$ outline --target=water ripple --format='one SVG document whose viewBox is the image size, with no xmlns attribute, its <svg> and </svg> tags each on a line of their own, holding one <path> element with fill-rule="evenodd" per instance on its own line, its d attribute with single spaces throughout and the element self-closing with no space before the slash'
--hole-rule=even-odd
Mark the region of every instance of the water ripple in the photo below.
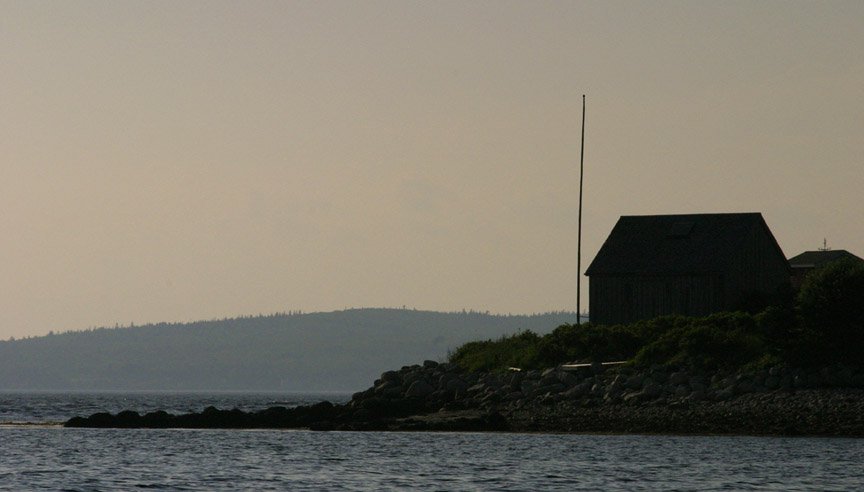
<svg viewBox="0 0 864 492">
<path fill-rule="evenodd" d="M 0 425 L 0 490 L 119 490 L 142 489 L 194 490 L 428 490 L 494 490 L 498 491 L 553 490 L 859 490 L 864 482 L 864 440 L 796 438 L 572 435 L 453 433 L 367 433 L 345 432 L 119 429 L 68 429 L 41 424 L 31 415 L 23 415 L 25 407 L 50 419 L 53 411 L 44 407 L 49 399 L 42 397 L 16 409 L 0 408 L 0 414 L 17 415 L 16 420 L 35 424 Z M 124 395 L 122 399 L 100 396 L 94 400 L 81 397 L 58 408 L 121 407 L 128 404 L 155 405 L 159 402 L 198 408 L 217 400 L 253 405 L 275 401 L 296 401 L 282 397 L 186 396 L 185 400 L 175 396 L 144 404 L 141 395 Z"/>
</svg>

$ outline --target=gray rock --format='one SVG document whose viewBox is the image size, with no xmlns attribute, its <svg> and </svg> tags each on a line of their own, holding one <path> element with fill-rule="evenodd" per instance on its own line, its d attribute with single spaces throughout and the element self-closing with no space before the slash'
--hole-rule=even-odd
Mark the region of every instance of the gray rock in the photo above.
<svg viewBox="0 0 864 492">
<path fill-rule="evenodd" d="M 455 379 L 458 379 L 458 376 L 452 373 L 447 372 L 441 375 L 438 380 L 437 387 L 441 389 L 446 388 L 448 382 Z"/>
<path fill-rule="evenodd" d="M 401 386 L 394 386 L 396 387 L 391 387 L 379 392 L 376 392 L 376 395 L 382 397 L 382 398 L 393 399 L 401 398 L 404 394 Z"/>
<path fill-rule="evenodd" d="M 579 383 L 579 378 L 575 374 L 565 371 L 559 371 L 557 374 L 558 380 L 563 384 L 569 388 L 574 386 Z"/>
<path fill-rule="evenodd" d="M 734 385 L 734 390 L 736 394 L 744 394 L 751 393 L 755 391 L 755 387 L 751 381 L 744 380 Z"/>
<path fill-rule="evenodd" d="M 625 403 L 633 403 L 641 401 L 642 397 L 641 391 L 629 391 L 623 394 L 622 399 Z"/>
<path fill-rule="evenodd" d="M 574 386 L 564 391 L 562 394 L 565 398 L 572 399 L 578 399 L 588 394 L 591 388 L 591 383 L 582 383 Z"/>
<path fill-rule="evenodd" d="M 402 379 L 400 374 L 395 371 L 386 371 L 381 375 L 380 380 L 383 382 L 396 382 L 400 384 Z"/>
<path fill-rule="evenodd" d="M 627 378 L 625 385 L 628 388 L 634 390 L 639 390 L 642 388 L 645 378 L 645 377 L 639 374 L 635 374 Z"/>
<path fill-rule="evenodd" d="M 423 363 L 423 367 L 428 369 L 429 368 L 437 368 L 439 364 L 435 361 L 431 360 L 424 360 Z"/>
<path fill-rule="evenodd" d="M 669 383 L 677 387 L 677 386 L 686 384 L 689 382 L 689 378 L 686 373 L 680 372 L 673 372 L 669 377 Z"/>
<path fill-rule="evenodd" d="M 402 382 L 402 386 L 406 388 L 415 382 L 421 379 L 425 379 L 425 375 L 424 375 L 423 371 L 412 371 L 403 375 Z"/>
<path fill-rule="evenodd" d="M 556 394 L 560 392 L 565 389 L 564 385 L 557 382 L 553 384 L 539 386 L 532 391 L 529 396 L 533 398 L 547 394 Z"/>
<path fill-rule="evenodd" d="M 603 402 L 607 404 L 618 404 L 621 400 L 622 392 L 607 392 L 603 398 Z"/>
<path fill-rule="evenodd" d="M 401 390 L 401 382 L 390 380 L 388 381 L 383 381 L 374 387 L 374 392 L 376 395 L 388 390 L 396 388 Z"/>
<path fill-rule="evenodd" d="M 509 393 L 503 398 L 506 401 L 515 401 L 520 400 L 525 397 L 521 391 L 513 391 Z"/>
<path fill-rule="evenodd" d="M 434 387 L 423 379 L 419 379 L 414 382 L 410 386 L 406 391 L 405 395 L 409 397 L 425 397 L 429 395 L 435 391 Z"/>
<path fill-rule="evenodd" d="M 524 373 L 520 372 L 513 372 L 509 374 L 507 382 L 512 389 L 518 389 L 521 383 L 525 377 Z"/>
<path fill-rule="evenodd" d="M 625 377 L 618 375 L 614 379 L 609 386 L 608 391 L 614 391 L 621 392 L 627 387 Z"/>
<path fill-rule="evenodd" d="M 448 381 L 444 389 L 448 391 L 453 391 L 458 393 L 462 392 L 466 392 L 469 387 L 468 383 L 459 378 L 455 378 Z"/>
<path fill-rule="evenodd" d="M 440 390 L 435 390 L 426 397 L 429 401 L 436 402 L 439 406 L 445 403 L 453 400 L 453 393 Z"/>
<path fill-rule="evenodd" d="M 500 401 L 501 400 L 501 396 L 494 392 L 491 392 L 484 395 L 480 398 L 481 403 L 496 403 Z"/>
<path fill-rule="evenodd" d="M 467 388 L 467 394 L 473 394 L 471 395 L 479 393 L 484 392 L 488 389 L 487 388 L 484 384 L 480 383 L 474 385 Z"/>
<path fill-rule="evenodd" d="M 558 377 L 553 373 L 542 378 L 541 379 L 538 383 L 539 386 L 545 386 L 555 384 L 560 384 L 560 381 Z"/>
<path fill-rule="evenodd" d="M 688 400 L 696 402 L 706 399 L 706 394 L 704 390 L 693 390 L 688 397 Z"/>
<path fill-rule="evenodd" d="M 650 378 L 659 384 L 663 384 L 667 382 L 669 377 L 665 370 L 660 368 L 650 370 Z"/>
<path fill-rule="evenodd" d="M 603 396 L 605 400 L 617 400 L 623 395 L 625 390 L 623 386 L 616 387 L 614 386 L 608 386 Z"/>
<path fill-rule="evenodd" d="M 729 400 L 733 398 L 735 393 L 733 387 L 728 387 L 722 389 L 716 393 L 715 398 L 718 401 L 725 401 Z"/>
<path fill-rule="evenodd" d="M 760 370 L 753 375 L 753 381 L 755 385 L 760 386 L 764 386 L 765 379 L 768 377 L 768 373 L 764 370 Z"/>
<path fill-rule="evenodd" d="M 490 386 L 501 386 L 502 384 L 501 378 L 496 374 L 488 373 L 478 377 L 478 381 Z"/>
<path fill-rule="evenodd" d="M 653 399 L 658 397 L 663 394 L 663 390 L 662 386 L 652 381 L 646 381 L 640 393 L 641 398 L 646 399 Z"/>
</svg>

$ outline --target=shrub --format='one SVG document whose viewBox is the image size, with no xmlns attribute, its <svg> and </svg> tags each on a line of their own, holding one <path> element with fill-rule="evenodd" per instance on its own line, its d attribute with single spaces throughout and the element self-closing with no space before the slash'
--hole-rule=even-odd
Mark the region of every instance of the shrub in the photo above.
<svg viewBox="0 0 864 492">
<path fill-rule="evenodd" d="M 649 366 L 654 364 L 692 368 L 702 370 L 729 369 L 751 362 L 765 353 L 764 339 L 755 328 L 755 320 L 751 315 L 744 313 L 720 313 L 703 318 L 678 318 L 670 328 L 644 346 L 636 355 L 634 361 L 636 365 Z"/>
<path fill-rule="evenodd" d="M 661 365 L 686 367 L 699 370 L 736 369 L 743 367 L 762 368 L 782 363 L 798 366 L 831 363 L 860 363 L 864 358 L 864 263 L 838 262 L 815 272 L 806 279 L 797 297 L 797 308 L 785 302 L 754 315 L 741 312 L 716 314 L 702 318 L 688 318 L 680 316 L 664 316 L 627 325 L 604 326 L 590 324 L 560 326 L 543 338 L 529 331 L 494 341 L 474 342 L 463 345 L 450 356 L 450 361 L 472 371 L 503 370 L 510 366 L 531 369 L 554 366 L 568 361 L 596 361 L 629 360 L 640 366 Z"/>
<path fill-rule="evenodd" d="M 635 354 L 644 342 L 637 329 L 631 325 L 601 326 L 588 323 L 583 325 L 572 325 L 566 324 L 557 328 L 550 334 L 541 339 L 538 348 L 538 362 L 547 366 L 552 366 L 565 362 L 580 360 L 603 361 L 630 359 Z"/>
<path fill-rule="evenodd" d="M 531 331 L 526 330 L 518 334 L 502 337 L 496 341 L 491 340 L 466 343 L 450 354 L 448 360 L 470 371 L 481 371 L 504 370 L 509 367 L 522 367 L 531 368 L 537 365 L 537 347 L 540 337 Z"/>
<path fill-rule="evenodd" d="M 802 337 L 812 344 L 811 358 L 816 362 L 859 362 L 864 354 L 864 264 L 847 260 L 835 262 L 813 272 L 805 279 L 798 296 L 798 305 L 803 327 Z"/>
</svg>

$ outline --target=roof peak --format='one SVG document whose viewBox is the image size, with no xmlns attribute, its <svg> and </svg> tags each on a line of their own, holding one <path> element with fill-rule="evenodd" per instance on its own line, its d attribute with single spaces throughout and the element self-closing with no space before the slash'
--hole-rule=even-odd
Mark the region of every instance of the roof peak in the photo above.
<svg viewBox="0 0 864 492">
<path fill-rule="evenodd" d="M 812 253 L 821 254 L 826 253 L 841 252 L 848 253 L 848 251 L 844 249 L 832 249 L 824 250 L 820 249 L 818 250 L 808 250 L 804 252 L 807 253 Z"/>
<path fill-rule="evenodd" d="M 770 231 L 761 213 L 751 212 L 747 213 L 717 213 L 621 216 L 587 270 L 585 274 L 693 274 L 725 271 L 731 261 L 741 254 L 741 245 L 759 231 L 767 237 L 778 257 L 784 262 L 786 258 Z"/>
<path fill-rule="evenodd" d="M 762 216 L 761 212 L 721 212 L 719 213 L 697 213 L 675 214 L 652 214 L 630 215 L 623 215 L 620 217 L 696 217 L 719 216 Z"/>
</svg>

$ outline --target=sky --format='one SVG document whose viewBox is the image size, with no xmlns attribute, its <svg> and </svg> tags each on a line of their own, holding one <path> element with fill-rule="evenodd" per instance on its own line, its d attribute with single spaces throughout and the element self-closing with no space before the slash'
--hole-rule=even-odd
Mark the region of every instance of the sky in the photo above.
<svg viewBox="0 0 864 492">
<path fill-rule="evenodd" d="M 308 312 L 360 307 L 403 307 L 448 311 L 466 309 L 514 314 L 576 309 L 576 279 L 582 278 L 582 309 L 588 309 L 587 279 L 577 271 L 577 221 L 582 94 L 587 96 L 582 261 L 583 273 L 620 215 L 760 211 L 787 257 L 826 245 L 864 256 L 861 191 L 864 184 L 864 2 L 414 1 L 97 1 L 41 2 L 2 0 L 0 15 L 0 339 L 95 327 L 206 319 L 295 310 Z"/>
</svg>

